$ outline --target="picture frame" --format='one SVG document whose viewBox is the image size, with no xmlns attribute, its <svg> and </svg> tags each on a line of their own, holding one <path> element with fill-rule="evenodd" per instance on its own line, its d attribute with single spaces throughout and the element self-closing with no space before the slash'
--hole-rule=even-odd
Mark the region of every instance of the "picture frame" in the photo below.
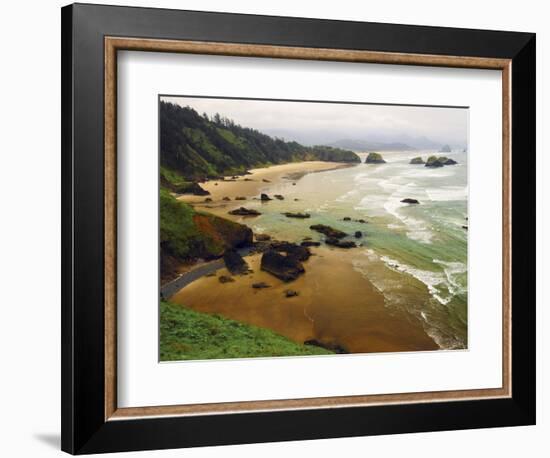
<svg viewBox="0 0 550 458">
<path fill-rule="evenodd" d="M 525 33 L 340 21 L 79 4 L 62 8 L 62 450 L 76 454 L 372 435 L 535 424 L 535 58 L 535 34 Z M 117 404 L 117 267 L 116 258 L 117 226 L 117 162 L 117 53 L 122 50 L 340 62 L 351 62 L 438 67 L 495 69 L 502 72 L 503 227 L 502 298 L 503 309 L 502 350 L 503 385 L 499 389 L 491 389 L 298 399 L 121 408 Z"/>
</svg>

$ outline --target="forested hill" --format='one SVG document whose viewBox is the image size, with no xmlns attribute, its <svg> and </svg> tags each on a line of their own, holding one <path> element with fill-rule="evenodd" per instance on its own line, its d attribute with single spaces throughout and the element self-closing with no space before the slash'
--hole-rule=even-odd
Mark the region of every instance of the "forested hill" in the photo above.
<svg viewBox="0 0 550 458">
<path fill-rule="evenodd" d="M 338 148 L 326 146 L 307 147 L 295 142 L 289 142 L 266 135 L 256 130 L 238 125 L 231 120 L 215 115 L 211 120 L 205 115 L 199 115 L 194 109 L 165 102 L 160 102 L 160 129 L 161 165 L 163 169 L 175 172 L 190 181 L 198 181 L 208 178 L 241 173 L 250 168 L 297 161 L 312 160 L 343 162 L 360 162 L 359 158 L 354 152 Z"/>
</svg>

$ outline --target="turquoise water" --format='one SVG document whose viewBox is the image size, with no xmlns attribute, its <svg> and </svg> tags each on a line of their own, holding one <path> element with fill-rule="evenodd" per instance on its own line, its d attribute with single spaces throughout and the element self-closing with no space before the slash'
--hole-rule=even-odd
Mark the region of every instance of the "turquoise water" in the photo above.
<svg viewBox="0 0 550 458">
<path fill-rule="evenodd" d="M 354 267 L 384 295 L 386 307 L 390 310 L 405 312 L 422 322 L 427 333 L 444 349 L 467 348 L 467 230 L 462 226 L 467 226 L 467 153 L 457 152 L 444 154 L 458 161 L 458 165 L 434 169 L 409 164 L 410 158 L 421 155 L 424 159 L 433 152 L 410 152 L 387 152 L 383 154 L 387 164 L 376 165 L 366 164 L 331 171 L 308 174 L 298 179 L 290 177 L 281 184 L 268 188 L 271 194 L 283 194 L 285 201 L 275 200 L 265 204 L 257 201 L 247 205 L 262 212 L 261 216 L 247 223 L 258 233 L 264 232 L 281 239 L 298 241 L 305 237 L 322 240 L 323 236 L 310 230 L 309 225 L 320 223 L 349 232 L 362 231 L 364 236 L 359 242 L 361 246 L 345 253 Z M 285 211 L 305 211 L 313 216 L 307 220 L 289 219 L 280 214 Z M 413 198 L 420 201 L 420 205 L 410 205 L 399 202 L 405 198 Z M 344 217 L 367 220 L 368 224 L 343 221 Z"/>
</svg>

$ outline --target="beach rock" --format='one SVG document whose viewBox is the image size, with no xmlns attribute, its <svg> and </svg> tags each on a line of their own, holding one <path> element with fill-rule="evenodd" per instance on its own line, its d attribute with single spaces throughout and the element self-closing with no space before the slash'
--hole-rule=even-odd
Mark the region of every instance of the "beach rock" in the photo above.
<svg viewBox="0 0 550 458">
<path fill-rule="evenodd" d="M 295 212 L 297 213 L 289 212 L 284 212 L 283 215 L 289 218 L 294 218 L 305 219 L 310 218 L 311 215 L 307 213 Z"/>
<path fill-rule="evenodd" d="M 434 168 L 443 167 L 444 163 L 447 159 L 445 157 L 443 161 L 439 160 L 442 158 L 438 158 L 435 156 L 430 156 L 427 160 L 425 164 L 425 167 L 430 167 Z"/>
<path fill-rule="evenodd" d="M 355 221 L 361 223 L 363 224 L 366 224 L 367 222 L 367 221 L 363 219 L 359 219 Z"/>
<path fill-rule="evenodd" d="M 195 195 L 199 196 L 210 195 L 210 192 L 202 188 L 199 184 L 195 182 L 189 183 L 184 183 L 180 185 L 174 185 L 173 188 L 174 192 L 181 194 L 188 194 Z"/>
<path fill-rule="evenodd" d="M 296 186 L 296 183 L 294 182 L 291 184 L 294 186 Z"/>
<path fill-rule="evenodd" d="M 306 271 L 301 263 L 301 262 L 293 257 L 283 255 L 274 250 L 269 250 L 262 254 L 261 263 L 261 270 L 265 271 L 271 274 L 285 282 L 293 281 Z"/>
<path fill-rule="evenodd" d="M 262 179 L 263 182 L 267 183 L 271 183 L 271 181 L 267 179 Z"/>
<path fill-rule="evenodd" d="M 218 281 L 223 284 L 236 281 L 232 278 L 233 277 L 223 275 L 218 277 Z"/>
<path fill-rule="evenodd" d="M 263 193 L 260 196 L 260 200 L 263 201 L 267 201 L 274 200 L 270 198 L 267 194 Z"/>
<path fill-rule="evenodd" d="M 320 224 L 316 224 L 318 225 L 314 225 L 310 226 L 310 229 L 323 234 L 328 237 L 333 238 L 339 239 L 344 237 L 348 235 L 344 232 L 326 225 Z"/>
<path fill-rule="evenodd" d="M 344 216 L 343 221 L 351 221 L 351 218 L 349 217 L 345 217 Z"/>
<path fill-rule="evenodd" d="M 466 230 L 468 230 L 468 226 L 464 225 L 461 227 Z"/>
<path fill-rule="evenodd" d="M 215 186 L 218 186 L 218 183 L 214 183 Z"/>
<path fill-rule="evenodd" d="M 294 198 L 294 201 L 299 201 L 299 199 L 298 198 Z"/>
<path fill-rule="evenodd" d="M 416 157 L 410 160 L 410 164 L 423 164 L 425 163 L 423 159 L 420 157 Z"/>
<path fill-rule="evenodd" d="M 346 348 L 339 344 L 335 343 L 325 343 L 320 341 L 316 339 L 312 339 L 304 341 L 304 345 L 307 345 L 320 347 L 328 350 L 338 354 L 346 354 L 350 352 L 346 349 Z"/>
<path fill-rule="evenodd" d="M 237 196 L 239 197 L 235 197 L 235 200 L 242 201 L 246 200 L 246 197 L 242 196 Z"/>
<path fill-rule="evenodd" d="M 206 202 L 204 203 L 212 202 L 212 198 L 205 198 L 204 202 Z"/>
<path fill-rule="evenodd" d="M 386 163 L 381 154 L 372 152 L 373 153 L 369 153 L 365 161 L 366 164 L 381 164 Z"/>
<path fill-rule="evenodd" d="M 321 245 L 321 243 L 316 241 L 303 241 L 299 244 L 303 247 L 317 247 Z"/>
<path fill-rule="evenodd" d="M 400 201 L 401 203 L 414 204 L 419 204 L 420 202 L 416 199 L 408 198 L 406 198 Z"/>
<path fill-rule="evenodd" d="M 362 232 L 360 231 L 356 231 L 354 234 L 355 238 L 361 238 L 362 236 Z"/>
<path fill-rule="evenodd" d="M 279 194 L 275 194 L 274 197 L 279 200 L 284 200 L 284 196 L 283 196 Z"/>
<path fill-rule="evenodd" d="M 244 178 L 244 181 L 248 182 L 255 181 L 252 179 L 248 178 Z"/>
<path fill-rule="evenodd" d="M 450 158 L 448 158 L 444 163 L 444 165 L 454 165 L 459 164 L 456 161 Z"/>
<path fill-rule="evenodd" d="M 252 209 L 248 209 L 243 207 L 238 207 L 240 208 L 227 212 L 232 215 L 245 216 L 257 216 L 261 215 L 261 213 L 257 211 Z"/>
<path fill-rule="evenodd" d="M 445 144 L 445 146 L 444 144 L 440 150 L 440 152 L 451 152 L 451 149 L 449 145 L 447 144 Z"/>
<path fill-rule="evenodd" d="M 221 200 L 226 201 L 230 201 L 232 200 L 228 197 L 226 196 Z"/>
<path fill-rule="evenodd" d="M 325 241 L 326 244 L 340 248 L 344 248 L 346 249 L 358 247 L 354 241 L 342 241 L 336 238 L 330 237 L 328 237 Z"/>
<path fill-rule="evenodd" d="M 229 272 L 234 275 L 241 274 L 248 271 L 248 266 L 246 262 L 238 252 L 234 250 L 226 250 L 223 256 L 224 263 Z"/>
<path fill-rule="evenodd" d="M 267 241 L 271 240 L 271 236 L 267 234 L 256 234 L 255 237 L 257 241 Z"/>
<path fill-rule="evenodd" d="M 286 298 L 295 297 L 299 295 L 299 293 L 297 291 L 289 289 L 288 289 L 284 291 L 285 295 Z"/>
<path fill-rule="evenodd" d="M 270 286 L 270 285 L 264 282 L 257 282 L 252 284 L 252 288 L 257 289 L 262 289 L 269 288 Z"/>
<path fill-rule="evenodd" d="M 271 243 L 271 249 L 275 250 L 275 251 L 284 253 L 288 256 L 293 258 L 299 261 L 306 261 L 311 255 L 311 253 L 307 247 L 293 243 L 284 241 L 275 241 Z"/>
</svg>

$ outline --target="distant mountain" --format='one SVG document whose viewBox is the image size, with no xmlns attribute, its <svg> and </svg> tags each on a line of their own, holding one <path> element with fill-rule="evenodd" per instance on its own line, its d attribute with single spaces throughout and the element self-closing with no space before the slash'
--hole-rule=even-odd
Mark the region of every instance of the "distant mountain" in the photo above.
<svg viewBox="0 0 550 458">
<path fill-rule="evenodd" d="M 363 140 L 343 139 L 332 143 L 329 145 L 335 147 L 349 149 L 355 151 L 368 151 L 372 150 L 381 151 L 410 151 L 418 149 L 405 143 L 397 142 L 384 142 Z"/>
<path fill-rule="evenodd" d="M 290 142 L 271 137 L 254 129 L 241 126 L 217 114 L 211 118 L 201 115 L 191 108 L 161 101 L 160 108 L 160 161 L 164 179 L 169 182 L 175 181 L 174 177 L 179 177 L 191 181 L 199 181 L 203 179 L 242 173 L 251 168 L 297 161 L 312 160 L 343 162 L 360 162 L 360 158 L 352 151 L 332 146 L 305 146 L 294 141 Z"/>
</svg>

